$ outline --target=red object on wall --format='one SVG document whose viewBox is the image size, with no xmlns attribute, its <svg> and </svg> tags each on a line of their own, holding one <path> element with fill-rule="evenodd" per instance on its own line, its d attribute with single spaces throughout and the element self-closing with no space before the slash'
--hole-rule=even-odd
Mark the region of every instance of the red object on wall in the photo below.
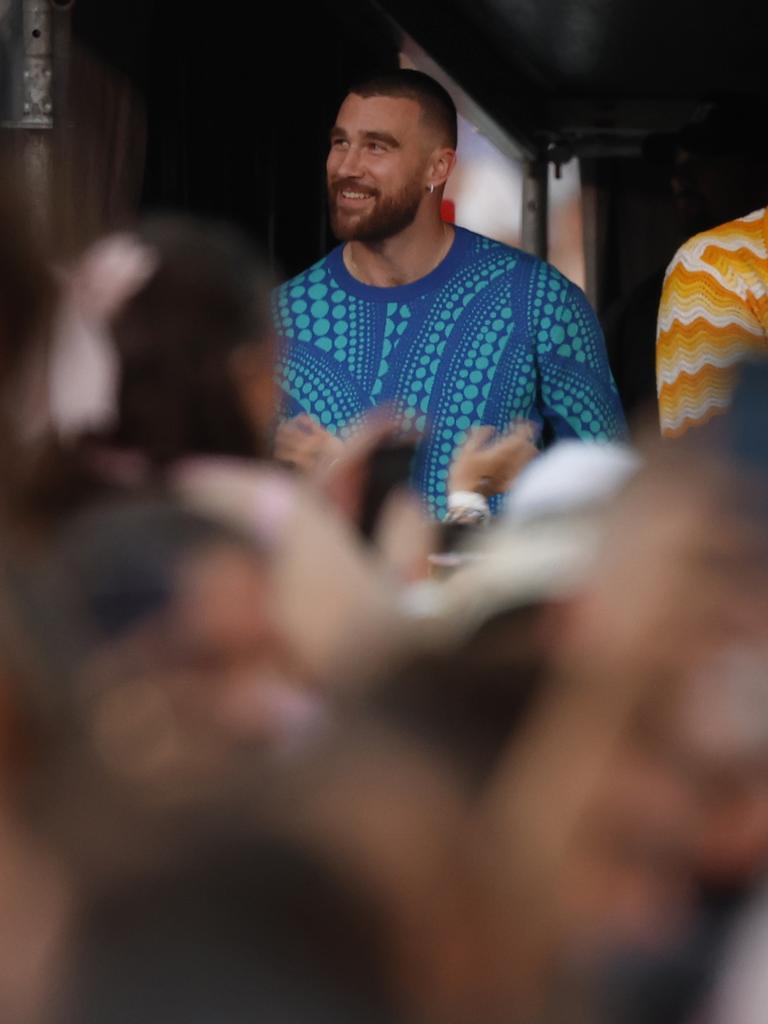
<svg viewBox="0 0 768 1024">
<path fill-rule="evenodd" d="M 441 203 L 441 217 L 444 222 L 452 224 L 455 223 L 455 204 L 453 200 L 449 199 L 443 199 Z"/>
</svg>

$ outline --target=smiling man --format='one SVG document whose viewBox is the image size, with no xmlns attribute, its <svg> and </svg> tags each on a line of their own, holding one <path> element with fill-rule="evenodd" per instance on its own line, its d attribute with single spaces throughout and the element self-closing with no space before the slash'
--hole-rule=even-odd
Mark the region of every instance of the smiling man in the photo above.
<svg viewBox="0 0 768 1024">
<path fill-rule="evenodd" d="M 436 81 L 417 71 L 401 69 L 356 85 L 344 100 L 332 129 L 326 170 L 331 227 L 341 244 L 323 259 L 279 288 L 273 297 L 276 326 L 283 343 L 281 371 L 286 421 L 278 432 L 275 455 L 288 460 L 297 433 L 319 452 L 354 430 L 373 407 L 385 405 L 405 431 L 425 434 L 414 465 L 414 482 L 432 513 L 441 517 L 447 508 L 446 483 L 452 456 L 471 428 L 485 423 L 503 432 L 517 417 L 548 425 L 548 435 L 608 439 L 624 432 L 624 419 L 607 362 L 601 330 L 582 292 L 549 265 L 521 251 L 444 222 L 440 211 L 444 187 L 456 161 L 457 117 L 452 99 Z"/>
</svg>

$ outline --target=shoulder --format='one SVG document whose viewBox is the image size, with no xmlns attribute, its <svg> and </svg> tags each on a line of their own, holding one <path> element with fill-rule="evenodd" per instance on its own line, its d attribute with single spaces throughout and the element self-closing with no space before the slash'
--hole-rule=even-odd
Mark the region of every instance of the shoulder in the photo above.
<svg viewBox="0 0 768 1024">
<path fill-rule="evenodd" d="M 312 265 L 273 289 L 273 300 L 278 303 L 294 299 L 300 299 L 309 293 L 310 289 L 317 284 L 323 284 L 331 275 L 330 264 L 332 260 L 333 252 L 322 258 Z"/>
<path fill-rule="evenodd" d="M 300 336 L 309 325 L 318 308 L 316 304 L 326 298 L 330 290 L 333 273 L 334 250 L 305 270 L 284 282 L 273 290 L 271 298 L 273 319 L 277 332 L 282 338 L 290 340 Z"/>
<path fill-rule="evenodd" d="M 551 264 L 521 249 L 464 229 L 456 228 L 465 236 L 463 249 L 465 261 L 477 263 L 478 267 L 493 280 L 503 277 L 517 289 L 525 288 L 525 294 L 529 296 L 532 311 L 549 304 L 560 306 L 575 300 L 578 305 L 590 306 L 581 289 Z"/>
<path fill-rule="evenodd" d="M 667 280 L 678 268 L 691 272 L 734 267 L 754 261 L 768 262 L 768 245 L 766 237 L 766 227 L 768 223 L 768 209 L 763 208 L 751 213 L 695 235 L 686 241 L 677 251 L 667 270 Z"/>
<path fill-rule="evenodd" d="M 529 272 L 543 262 L 536 257 L 518 248 L 458 226 L 456 230 L 462 240 L 462 249 L 465 261 L 487 264 L 494 264 L 503 269 Z"/>
</svg>

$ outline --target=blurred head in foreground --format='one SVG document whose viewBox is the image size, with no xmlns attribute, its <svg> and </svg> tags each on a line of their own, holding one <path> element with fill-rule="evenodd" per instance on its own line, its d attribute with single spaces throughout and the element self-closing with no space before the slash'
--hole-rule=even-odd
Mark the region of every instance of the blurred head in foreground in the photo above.
<svg viewBox="0 0 768 1024">
<path fill-rule="evenodd" d="M 265 835 L 249 835 L 244 827 L 223 830 L 211 821 L 185 848 L 86 893 L 75 922 L 58 991 L 47 1021 L 54 1024 L 124 1024 L 137 1020 L 170 1024 L 241 1024 L 258 1019 L 274 1022 L 393 1022 L 398 1019 L 390 974 L 389 937 L 381 912 L 360 887 L 342 877 L 340 870 L 298 843 Z"/>
<path fill-rule="evenodd" d="M 170 467 L 195 456 L 254 459 L 267 451 L 266 435 L 274 415 L 273 341 L 269 318 L 267 279 L 258 253 L 236 229 L 183 217 L 168 217 L 147 221 L 133 233 L 106 237 L 87 252 L 66 276 L 48 372 L 49 416 L 59 443 L 19 474 L 22 503 L 18 518 L 50 520 L 100 494 L 157 483 Z"/>
</svg>

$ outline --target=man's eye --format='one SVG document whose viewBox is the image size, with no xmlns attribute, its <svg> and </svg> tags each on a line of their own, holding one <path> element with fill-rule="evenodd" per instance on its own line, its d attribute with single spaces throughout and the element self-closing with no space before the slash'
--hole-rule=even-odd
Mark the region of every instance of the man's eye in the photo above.
<svg viewBox="0 0 768 1024">
<path fill-rule="evenodd" d="M 337 149 L 342 148 L 346 148 L 348 144 L 347 140 L 339 138 L 331 139 L 331 147 Z"/>
<path fill-rule="evenodd" d="M 377 142 L 372 142 L 369 146 L 372 152 L 377 153 L 382 153 L 386 151 L 386 147 L 382 144 Z"/>
</svg>

